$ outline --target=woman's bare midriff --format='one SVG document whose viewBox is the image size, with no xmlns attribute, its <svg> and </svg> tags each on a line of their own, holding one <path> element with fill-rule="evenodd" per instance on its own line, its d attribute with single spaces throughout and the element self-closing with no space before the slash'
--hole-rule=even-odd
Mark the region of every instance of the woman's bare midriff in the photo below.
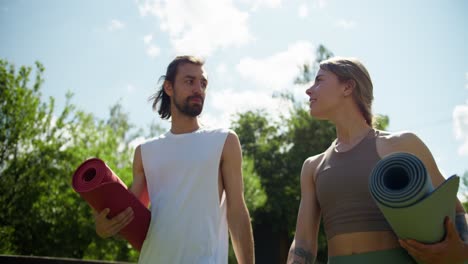
<svg viewBox="0 0 468 264">
<path fill-rule="evenodd" d="M 335 236 L 328 240 L 328 255 L 331 256 L 350 255 L 382 250 L 390 249 L 399 247 L 398 239 L 393 232 L 389 231 L 381 231 L 379 232 L 357 232 L 353 233 L 341 234 Z"/>
</svg>

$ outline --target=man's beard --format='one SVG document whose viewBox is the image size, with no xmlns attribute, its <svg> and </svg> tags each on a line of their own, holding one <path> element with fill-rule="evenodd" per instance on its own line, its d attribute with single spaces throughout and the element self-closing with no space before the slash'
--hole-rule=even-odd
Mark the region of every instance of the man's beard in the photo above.
<svg viewBox="0 0 468 264">
<path fill-rule="evenodd" d="M 187 98 L 183 104 L 179 104 L 176 99 L 175 101 L 174 99 L 174 104 L 177 109 L 182 113 L 188 116 L 193 117 L 197 117 L 202 112 L 204 100 L 201 96 L 191 96 Z M 198 98 L 201 100 L 201 104 L 190 105 L 190 100 L 194 98 Z"/>
</svg>

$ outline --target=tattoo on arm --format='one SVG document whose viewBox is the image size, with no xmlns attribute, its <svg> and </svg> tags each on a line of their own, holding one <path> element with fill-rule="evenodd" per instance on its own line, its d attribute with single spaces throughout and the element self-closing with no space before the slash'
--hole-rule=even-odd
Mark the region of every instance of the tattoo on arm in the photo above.
<svg viewBox="0 0 468 264">
<path fill-rule="evenodd" d="M 298 247 L 295 248 L 290 250 L 290 257 L 292 257 L 294 259 L 292 263 L 293 264 L 313 264 L 315 257 L 311 252 L 306 250 L 302 248 L 296 248 Z M 301 261 L 300 263 L 300 260 L 303 260 L 303 262 Z"/>
</svg>

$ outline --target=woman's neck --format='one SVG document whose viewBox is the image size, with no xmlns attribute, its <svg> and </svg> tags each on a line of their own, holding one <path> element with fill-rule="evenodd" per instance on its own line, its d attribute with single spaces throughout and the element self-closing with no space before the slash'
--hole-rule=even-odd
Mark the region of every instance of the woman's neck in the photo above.
<svg viewBox="0 0 468 264">
<path fill-rule="evenodd" d="M 357 141 L 360 141 L 364 136 L 368 134 L 368 133 L 371 128 L 365 121 L 366 120 L 356 120 L 356 122 L 350 122 L 346 124 L 337 124 L 336 127 L 337 141 L 338 141 L 345 144 L 351 144 Z"/>
<path fill-rule="evenodd" d="M 336 132 L 337 138 L 335 148 L 338 151 L 345 151 L 349 150 L 359 143 L 369 132 L 372 127 L 367 123 L 365 119 L 359 111 L 345 111 L 335 116 L 338 117 L 331 121 L 336 125 Z"/>
</svg>

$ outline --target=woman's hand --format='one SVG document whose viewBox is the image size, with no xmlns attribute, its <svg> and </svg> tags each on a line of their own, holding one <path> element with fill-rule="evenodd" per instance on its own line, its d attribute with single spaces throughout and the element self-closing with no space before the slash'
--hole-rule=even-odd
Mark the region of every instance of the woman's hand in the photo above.
<svg viewBox="0 0 468 264">
<path fill-rule="evenodd" d="M 462 264 L 468 260 L 468 245 L 461 240 L 452 221 L 448 217 L 445 219 L 446 235 L 444 240 L 435 244 L 426 244 L 420 243 L 414 240 L 400 240 L 400 245 L 408 251 L 408 253 L 418 260 L 428 264 Z"/>
</svg>

